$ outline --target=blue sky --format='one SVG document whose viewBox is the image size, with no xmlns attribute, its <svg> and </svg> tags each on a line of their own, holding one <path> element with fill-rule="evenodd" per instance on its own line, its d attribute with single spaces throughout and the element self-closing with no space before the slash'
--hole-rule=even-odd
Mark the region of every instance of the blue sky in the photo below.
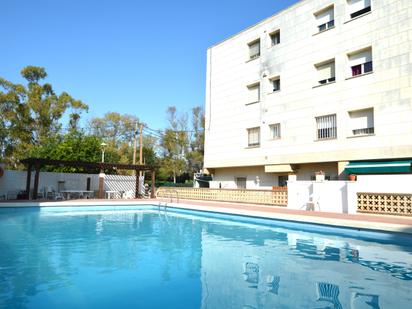
<svg viewBox="0 0 412 309">
<path fill-rule="evenodd" d="M 22 82 L 19 71 L 28 64 L 45 67 L 49 76 L 47 81 L 51 83 L 57 92 L 66 91 L 89 105 L 89 112 L 83 119 L 100 116 L 109 111 L 133 114 L 153 128 L 162 129 L 166 126 L 166 108 L 174 104 L 180 112 L 188 112 L 192 107 L 204 104 L 205 89 L 206 53 L 208 47 L 293 4 L 299 0 L 209 0 L 205 1 L 187 0 L 169 1 L 97 0 L 3 0 L 0 12 L 0 34 L 1 38 L 0 61 L 0 76 L 14 82 Z"/>
</svg>

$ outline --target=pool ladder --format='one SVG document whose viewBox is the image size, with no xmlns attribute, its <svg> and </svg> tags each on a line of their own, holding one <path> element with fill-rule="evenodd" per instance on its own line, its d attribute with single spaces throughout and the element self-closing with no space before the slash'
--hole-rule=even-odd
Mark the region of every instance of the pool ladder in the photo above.
<svg viewBox="0 0 412 309">
<path fill-rule="evenodd" d="M 159 210 L 161 206 L 165 206 L 164 207 L 164 211 L 165 209 L 166 211 L 168 202 L 171 203 L 173 203 L 173 198 L 175 197 L 176 204 L 177 203 L 179 203 L 179 195 L 177 190 L 169 189 L 170 190 L 166 190 L 161 194 L 163 195 L 162 198 L 166 199 L 162 201 L 161 199 L 159 202 Z M 162 204 L 163 202 L 163 205 Z"/>
</svg>

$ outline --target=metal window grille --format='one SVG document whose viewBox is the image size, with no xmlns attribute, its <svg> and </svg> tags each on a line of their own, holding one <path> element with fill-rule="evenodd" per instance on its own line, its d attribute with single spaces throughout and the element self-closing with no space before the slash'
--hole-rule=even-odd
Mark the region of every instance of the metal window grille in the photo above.
<svg viewBox="0 0 412 309">
<path fill-rule="evenodd" d="M 317 139 L 320 140 L 337 138 L 337 127 L 336 114 L 332 114 L 334 115 L 329 115 L 317 117 L 316 116 L 317 134 Z"/>
<path fill-rule="evenodd" d="M 318 26 L 319 32 L 329 29 L 334 27 L 334 20 L 331 20 Z"/>
<path fill-rule="evenodd" d="M 354 136 L 355 135 L 363 135 L 374 134 L 374 127 L 368 127 L 370 128 L 354 129 L 352 131 Z"/>
<path fill-rule="evenodd" d="M 254 128 L 252 128 L 248 129 L 248 146 L 259 146 L 260 144 L 260 128 L 258 127 Z"/>
<path fill-rule="evenodd" d="M 274 124 L 270 125 L 271 134 L 271 138 L 274 139 L 279 139 L 281 136 L 281 130 L 280 123 L 276 123 L 278 124 Z"/>
</svg>

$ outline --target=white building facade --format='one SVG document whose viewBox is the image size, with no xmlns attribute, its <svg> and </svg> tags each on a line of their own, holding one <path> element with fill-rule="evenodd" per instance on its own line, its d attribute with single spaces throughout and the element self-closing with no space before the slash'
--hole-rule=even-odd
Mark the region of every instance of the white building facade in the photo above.
<svg viewBox="0 0 412 309">
<path fill-rule="evenodd" d="M 412 0 L 303 0 L 285 10 L 208 49 L 207 60 L 205 167 L 214 177 L 210 187 L 264 189 L 285 185 L 288 175 L 297 174 L 297 180 L 313 180 L 316 172 L 322 172 L 331 180 L 346 179 L 348 173 L 411 173 L 412 151 Z"/>
</svg>

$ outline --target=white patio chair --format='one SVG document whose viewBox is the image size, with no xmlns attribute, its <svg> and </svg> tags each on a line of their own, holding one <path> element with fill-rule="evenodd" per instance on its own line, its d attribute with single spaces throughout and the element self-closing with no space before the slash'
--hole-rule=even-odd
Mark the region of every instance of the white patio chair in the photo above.
<svg viewBox="0 0 412 309">
<path fill-rule="evenodd" d="M 316 194 L 312 194 L 309 196 L 309 200 L 306 204 L 306 210 L 315 211 L 317 206 L 318 210 L 319 212 L 320 210 L 320 203 L 319 205 L 320 196 Z"/>
</svg>

